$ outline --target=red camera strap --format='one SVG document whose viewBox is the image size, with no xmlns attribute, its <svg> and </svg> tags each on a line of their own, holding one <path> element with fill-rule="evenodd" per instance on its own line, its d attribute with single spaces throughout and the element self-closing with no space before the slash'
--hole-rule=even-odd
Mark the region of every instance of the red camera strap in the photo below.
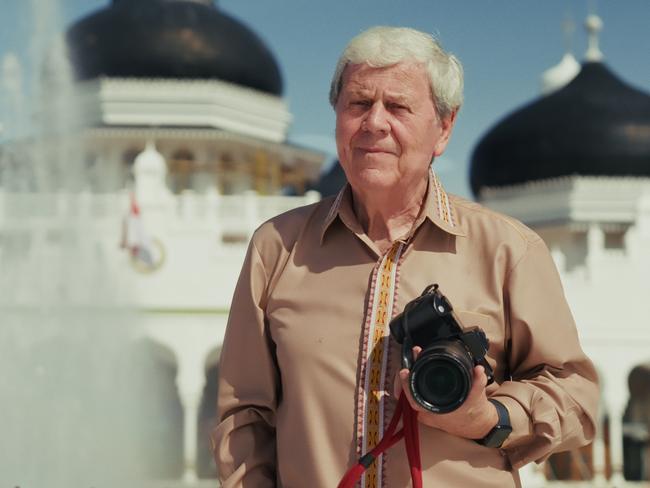
<svg viewBox="0 0 650 488">
<path fill-rule="evenodd" d="M 404 438 L 407 455 L 410 467 L 413 488 L 422 488 L 421 463 L 420 459 L 417 414 L 407 401 L 406 397 L 402 392 L 395 411 L 388 427 L 379 443 L 369 452 L 362 456 L 354 466 L 348 470 L 339 483 L 338 488 L 352 488 L 364 472 L 374 461 L 380 455 L 401 439 Z M 402 419 L 403 427 L 395 433 L 400 418 Z"/>
</svg>

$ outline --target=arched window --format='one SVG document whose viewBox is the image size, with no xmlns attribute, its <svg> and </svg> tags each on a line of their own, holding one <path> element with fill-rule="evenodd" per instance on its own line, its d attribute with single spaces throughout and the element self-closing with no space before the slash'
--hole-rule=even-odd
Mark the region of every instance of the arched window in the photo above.
<svg viewBox="0 0 650 488">
<path fill-rule="evenodd" d="M 137 403 L 132 406 L 136 422 L 135 440 L 140 457 L 138 462 L 142 471 L 141 475 L 146 479 L 180 479 L 183 473 L 183 410 L 176 384 L 177 364 L 173 352 L 166 347 L 149 339 L 140 339 L 133 348 L 131 356 L 132 370 L 139 394 Z"/>
<path fill-rule="evenodd" d="M 644 364 L 635 367 L 630 373 L 628 380 L 630 396 L 628 404 L 623 417 L 623 441 L 624 475 L 627 480 L 638 481 L 650 481 L 650 364 Z"/>
<path fill-rule="evenodd" d="M 169 161 L 169 186 L 173 192 L 178 193 L 193 188 L 193 176 L 198 170 L 197 163 L 193 152 L 186 148 L 182 148 L 173 152 Z"/>
</svg>

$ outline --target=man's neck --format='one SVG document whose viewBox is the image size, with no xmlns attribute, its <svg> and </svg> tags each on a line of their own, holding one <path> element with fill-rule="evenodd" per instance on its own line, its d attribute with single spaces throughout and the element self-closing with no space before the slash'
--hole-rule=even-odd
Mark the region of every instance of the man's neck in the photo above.
<svg viewBox="0 0 650 488">
<path fill-rule="evenodd" d="M 379 248 L 383 252 L 390 248 L 393 242 L 408 235 L 420 213 L 425 199 L 428 186 L 428 179 L 423 179 L 416 188 L 408 189 L 398 189 L 388 192 L 377 192 L 360 196 L 353 190 L 353 208 L 359 222 L 367 235 Z"/>
</svg>

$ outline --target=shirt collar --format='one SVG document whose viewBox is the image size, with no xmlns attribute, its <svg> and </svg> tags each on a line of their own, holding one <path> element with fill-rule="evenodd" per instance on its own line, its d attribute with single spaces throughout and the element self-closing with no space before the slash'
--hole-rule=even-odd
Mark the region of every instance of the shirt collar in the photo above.
<svg viewBox="0 0 650 488">
<path fill-rule="evenodd" d="M 411 234 L 427 219 L 436 226 L 447 233 L 457 236 L 465 236 L 466 234 L 460 225 L 453 204 L 434 171 L 431 169 L 429 173 L 429 181 L 423 211 L 416 221 Z M 352 195 L 350 186 L 347 182 L 334 199 L 322 226 L 320 239 L 321 245 L 326 232 L 337 217 L 352 231 L 358 233 L 363 232 L 352 207 Z"/>
<path fill-rule="evenodd" d="M 458 218 L 458 213 L 450 197 L 444 189 L 439 179 L 433 170 L 434 169 L 430 169 L 429 176 L 429 182 L 425 204 L 426 217 L 435 225 L 450 234 L 457 236 L 467 236 L 462 227 Z"/>
</svg>

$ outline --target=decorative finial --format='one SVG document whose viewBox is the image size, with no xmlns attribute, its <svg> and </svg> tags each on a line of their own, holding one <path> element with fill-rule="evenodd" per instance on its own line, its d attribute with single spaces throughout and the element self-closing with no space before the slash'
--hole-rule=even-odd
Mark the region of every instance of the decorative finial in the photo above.
<svg viewBox="0 0 650 488">
<path fill-rule="evenodd" d="M 564 37 L 565 53 L 573 53 L 573 35 L 575 31 L 575 23 L 570 13 L 567 13 L 562 23 L 562 29 Z"/>
<path fill-rule="evenodd" d="M 592 13 L 588 15 L 585 21 L 585 25 L 588 35 L 588 48 L 585 55 L 586 62 L 601 62 L 604 56 L 599 47 L 599 33 L 603 27 L 603 23 L 601 19 L 598 15 Z"/>
</svg>

